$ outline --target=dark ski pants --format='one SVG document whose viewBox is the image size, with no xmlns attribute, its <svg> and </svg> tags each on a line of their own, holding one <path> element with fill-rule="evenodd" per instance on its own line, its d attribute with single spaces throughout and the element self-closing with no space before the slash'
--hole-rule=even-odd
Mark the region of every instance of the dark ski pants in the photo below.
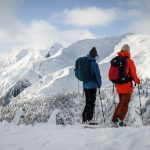
<svg viewBox="0 0 150 150">
<path fill-rule="evenodd" d="M 131 100 L 131 95 L 133 94 L 129 93 L 121 93 L 123 94 L 119 94 L 119 103 L 116 108 L 112 118 L 112 121 L 115 122 L 118 116 L 121 120 L 125 120 L 124 119 L 128 111 L 128 107 L 129 103 Z"/>
<path fill-rule="evenodd" d="M 87 121 L 88 121 L 92 120 L 93 116 L 94 109 L 95 107 L 96 93 L 96 89 L 84 89 L 85 96 L 86 100 L 86 104 L 82 115 L 82 119 L 83 123 Z"/>
</svg>

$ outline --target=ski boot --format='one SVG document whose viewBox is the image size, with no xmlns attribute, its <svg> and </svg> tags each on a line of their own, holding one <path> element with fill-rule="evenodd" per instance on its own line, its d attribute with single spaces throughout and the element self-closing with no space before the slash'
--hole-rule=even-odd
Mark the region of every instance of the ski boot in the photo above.
<svg viewBox="0 0 150 150">
<path fill-rule="evenodd" d="M 115 127 L 123 127 L 127 125 L 122 121 L 124 120 L 121 120 L 118 116 L 115 121 L 115 123 L 114 121 L 112 126 Z"/>
</svg>

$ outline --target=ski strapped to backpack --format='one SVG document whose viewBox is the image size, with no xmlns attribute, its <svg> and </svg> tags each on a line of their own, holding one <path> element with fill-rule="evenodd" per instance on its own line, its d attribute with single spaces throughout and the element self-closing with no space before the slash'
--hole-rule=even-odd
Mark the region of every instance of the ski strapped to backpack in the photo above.
<svg viewBox="0 0 150 150">
<path fill-rule="evenodd" d="M 131 82 L 132 80 L 132 78 L 128 75 L 130 74 L 126 74 L 127 61 L 127 57 L 121 56 L 117 56 L 111 60 L 111 65 L 109 71 L 109 80 L 113 82 L 115 84 L 122 84 L 127 82 Z"/>
<path fill-rule="evenodd" d="M 76 78 L 81 81 L 85 82 L 90 81 L 94 81 L 96 79 L 95 76 L 96 75 L 92 75 L 91 68 L 91 64 L 92 60 L 90 60 L 85 57 L 81 57 L 77 59 L 75 63 L 75 70 L 74 68 Z"/>
</svg>

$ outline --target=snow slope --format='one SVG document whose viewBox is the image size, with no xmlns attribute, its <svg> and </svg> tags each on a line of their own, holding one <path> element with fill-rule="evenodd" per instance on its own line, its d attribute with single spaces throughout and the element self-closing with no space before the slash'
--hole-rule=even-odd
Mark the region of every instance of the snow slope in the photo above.
<svg viewBox="0 0 150 150">
<path fill-rule="evenodd" d="M 17 126 L 12 124 L 4 123 L 0 123 L 0 144 L 1 150 L 61 150 L 116 150 L 150 150 L 150 145 L 149 141 L 150 137 L 150 126 L 137 128 L 133 127 L 115 128 L 103 128 L 91 129 L 87 128 L 85 129 L 82 125 L 68 126 L 62 127 L 64 126 L 57 126 L 49 124 L 40 124 L 33 126 Z"/>
<path fill-rule="evenodd" d="M 62 48 L 62 46 L 58 43 L 51 47 L 50 50 L 46 49 L 47 50 L 37 50 L 25 49 L 18 51 L 13 51 L 0 69 L 0 97 L 4 97 L 12 88 L 18 80 L 27 80 L 32 85 L 21 93 L 23 95 L 28 95 L 27 99 L 34 99 L 36 94 L 37 97 L 53 95 L 55 95 L 61 92 L 68 92 L 77 90 L 77 81 L 74 77 L 74 68 L 73 68 L 76 58 L 81 56 L 85 56 L 92 47 L 96 46 L 98 51 L 100 54 L 100 58 L 104 58 L 113 52 L 111 51 L 117 43 L 121 41 L 121 39 L 126 36 L 124 34 L 123 36 L 107 38 L 97 39 L 85 40 L 79 41 L 73 44 L 66 48 Z M 51 55 L 47 55 L 48 52 Z M 80 86 L 81 88 L 81 83 Z"/>
<path fill-rule="evenodd" d="M 58 94 L 58 93 L 78 91 L 78 82 L 74 76 L 74 65 L 75 61 L 78 57 L 85 56 L 94 45 L 97 48 L 100 58 L 97 60 L 100 66 L 102 77 L 103 84 L 102 87 L 106 87 L 111 84 L 108 80 L 108 75 L 109 63 L 112 57 L 116 55 L 116 54 L 124 43 L 128 43 L 131 47 L 131 53 L 137 67 L 138 73 L 142 78 L 150 77 L 150 69 L 149 65 L 150 59 L 150 51 L 149 47 L 150 43 L 150 35 L 141 35 L 127 34 L 122 36 L 114 37 L 110 37 L 98 39 L 89 39 L 78 41 L 72 44 L 68 47 L 64 48 L 59 44 L 57 43 L 49 49 L 43 50 L 35 50 L 25 49 L 18 51 L 12 52 L 3 65 L 0 69 L 0 98 L 2 98 L 15 86 L 18 81 L 26 80 L 31 84 L 28 88 L 24 89 L 22 93 L 18 93 L 20 97 L 21 97 L 25 100 L 34 99 L 37 97 L 46 97 Z M 79 83 L 80 91 L 82 91 L 82 83 Z M 46 53 L 50 53 L 49 57 Z M 10 98 L 14 100 L 14 97 Z"/>
</svg>

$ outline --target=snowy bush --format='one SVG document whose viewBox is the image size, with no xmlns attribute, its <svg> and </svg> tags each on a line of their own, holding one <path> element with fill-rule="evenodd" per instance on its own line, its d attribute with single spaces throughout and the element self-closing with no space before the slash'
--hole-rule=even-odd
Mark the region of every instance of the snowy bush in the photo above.
<svg viewBox="0 0 150 150">
<path fill-rule="evenodd" d="M 57 109 L 59 110 L 59 112 L 56 116 L 56 124 L 64 124 L 62 125 L 80 123 L 82 122 L 82 113 L 85 103 L 85 98 L 83 98 L 82 94 L 72 93 L 70 94 L 65 94 L 67 95 L 61 94 L 60 94 L 54 97 L 46 98 L 38 98 L 33 101 L 26 101 L 18 102 L 17 99 L 2 109 L 0 117 L 1 120 L 6 120 L 9 122 L 11 122 L 14 118 L 16 111 L 21 108 L 22 109 L 24 113 L 22 117 L 20 119 L 20 123 L 27 124 L 33 124 L 39 122 L 47 122 L 49 119 L 52 113 Z M 100 105 L 99 107 L 97 103 L 96 104 L 96 105 L 98 112 L 96 117 L 102 117 Z M 102 118 L 101 119 L 100 123 L 101 121 L 102 123 Z M 106 107 L 106 105 L 103 106 Z M 107 111 L 106 108 L 105 111 Z M 98 96 L 97 99 L 98 101 Z"/>
<path fill-rule="evenodd" d="M 25 89 L 31 85 L 31 84 L 28 80 L 24 79 L 26 80 L 20 80 L 17 82 L 16 83 L 16 84 L 9 89 L 0 99 L 0 104 L 1 106 L 5 106 L 10 103 L 11 99 L 12 99 L 17 96 Z"/>
<path fill-rule="evenodd" d="M 69 94 L 65 95 L 64 94 L 60 94 L 55 97 L 51 98 L 38 98 L 33 101 L 23 102 L 17 103 L 17 100 L 12 103 L 11 103 L 2 109 L 1 114 L 0 116 L 1 120 L 6 120 L 10 122 L 13 120 L 16 111 L 21 108 L 22 109 L 24 110 L 24 113 L 21 119 L 20 123 L 30 124 L 34 124 L 36 122 L 47 122 L 50 117 L 50 116 L 55 109 L 59 109 L 60 110 L 60 114 L 57 114 L 56 119 L 57 124 L 60 124 L 60 122 L 64 122 L 61 124 L 72 124 L 78 121 L 75 120 L 78 120 L 79 116 L 81 116 L 82 102 L 80 94 L 78 97 L 74 92 L 73 94 Z"/>
</svg>

